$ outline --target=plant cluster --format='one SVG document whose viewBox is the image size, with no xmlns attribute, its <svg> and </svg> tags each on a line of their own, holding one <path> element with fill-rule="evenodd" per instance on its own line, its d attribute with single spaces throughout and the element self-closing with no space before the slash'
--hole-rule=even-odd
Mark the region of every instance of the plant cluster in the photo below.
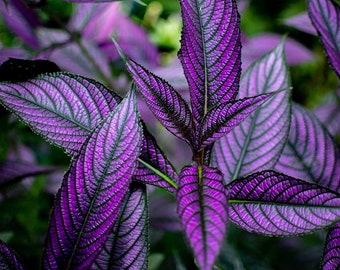
<svg viewBox="0 0 340 270">
<path fill-rule="evenodd" d="M 71 158 L 70 165 L 57 192 L 50 215 L 41 264 L 43 269 L 148 269 L 148 257 L 150 241 L 148 203 L 146 186 L 153 186 L 164 190 L 174 197 L 179 223 L 198 269 L 228 269 L 218 259 L 225 241 L 229 221 L 247 231 L 272 236 L 287 236 L 307 234 L 324 228 L 328 230 L 320 268 L 327 270 L 340 268 L 340 152 L 333 138 L 339 130 L 327 128 L 315 115 L 291 100 L 291 84 L 285 56 L 285 38 L 241 73 L 241 41 L 240 18 L 236 0 L 179 0 L 183 25 L 178 56 L 188 85 L 189 97 L 142 65 L 157 66 L 152 43 L 145 51 L 132 49 L 126 39 L 103 36 L 106 30 L 98 26 L 113 16 L 113 9 L 105 13 L 111 6 L 101 3 L 96 7 L 79 3 L 79 9 L 62 32 L 56 29 L 37 29 L 39 24 L 31 8 L 46 4 L 41 1 L 26 1 L 14 0 L 1 3 L 2 16 L 8 26 L 32 48 L 40 51 L 39 60 L 19 60 L 24 52 L 14 49 L 0 67 L 0 104 L 47 141 L 62 148 Z M 331 67 L 340 77 L 340 5 L 332 0 L 307 0 L 309 17 L 322 43 Z M 191 161 L 178 172 L 147 127 L 151 117 L 140 117 L 140 110 L 145 110 L 145 104 L 164 128 L 188 145 Z M 54 168 L 38 166 L 31 167 L 6 161 L 2 163 L 0 188 L 27 176 L 50 172 Z M 116 61 L 120 58 L 132 80 L 130 90 L 125 94 L 113 91 L 119 82 L 111 80 L 109 66 L 105 60 Z M 1 240 L 0 245 L 0 265 L 8 269 L 25 269 L 16 253 Z M 75 73 L 63 72 L 52 60 L 65 56 L 63 64 Z M 338 114 L 338 104 L 333 112 L 327 105 L 326 115 Z M 136 93 L 145 101 L 138 108 Z M 16 21 L 6 13 L 17 15 Z M 116 14 L 123 21 L 126 17 Z M 116 31 L 121 31 L 118 23 Z"/>
</svg>

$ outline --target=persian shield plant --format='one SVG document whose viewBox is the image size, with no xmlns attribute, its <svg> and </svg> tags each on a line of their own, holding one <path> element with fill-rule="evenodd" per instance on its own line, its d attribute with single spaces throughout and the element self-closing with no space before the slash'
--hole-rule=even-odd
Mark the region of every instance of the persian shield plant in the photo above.
<svg viewBox="0 0 340 270">
<path fill-rule="evenodd" d="M 241 76 L 241 47 L 240 18 L 235 0 L 217 0 L 213 1 L 179 0 L 183 24 L 180 50 L 178 54 L 189 86 L 190 104 L 170 84 L 124 54 L 117 43 L 113 40 L 133 80 L 130 91 L 122 98 L 97 81 L 77 75 L 58 71 L 48 73 L 34 70 L 34 62 L 23 61 L 19 69 L 16 59 L 11 59 L 1 66 L 7 72 L 7 66 L 22 73 L 19 77 L 2 75 L 0 86 L 0 100 L 2 104 L 47 141 L 60 147 L 73 158 L 57 193 L 51 214 L 42 259 L 42 269 L 147 269 L 149 241 L 146 183 L 161 188 L 173 194 L 176 200 L 178 216 L 186 239 L 198 267 L 204 270 L 213 269 L 225 239 L 229 220 L 248 231 L 269 235 L 283 236 L 305 234 L 333 225 L 329 231 L 322 263 L 323 269 L 334 269 L 340 266 L 339 254 L 340 182 L 340 153 L 331 136 L 315 117 L 290 99 L 290 80 L 284 53 L 284 39 L 272 50 L 252 64 Z M 136 101 L 136 89 L 160 123 L 175 136 L 188 144 L 192 152 L 192 162 L 183 168 L 178 174 L 140 118 Z M 332 66 L 338 75 L 339 53 L 339 5 L 329 0 L 310 0 L 309 5 L 310 15 L 320 36 Z M 7 267 L 23 268 L 17 255 L 1 241 L 0 258 Z M 31 72 L 26 73 L 21 67 L 28 64 Z"/>
</svg>

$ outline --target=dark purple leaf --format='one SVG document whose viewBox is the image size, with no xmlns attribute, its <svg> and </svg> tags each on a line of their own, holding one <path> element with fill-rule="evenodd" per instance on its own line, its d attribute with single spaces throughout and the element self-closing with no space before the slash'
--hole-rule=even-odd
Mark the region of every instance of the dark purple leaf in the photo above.
<svg viewBox="0 0 340 270">
<path fill-rule="evenodd" d="M 302 12 L 304 13 L 301 13 L 292 17 L 290 17 L 284 20 L 284 23 L 289 26 L 293 27 L 299 30 L 313 35 L 317 35 L 317 33 L 311 21 L 307 12 Z"/>
<path fill-rule="evenodd" d="M 149 247 L 148 224 L 148 215 L 147 206 L 146 189 L 144 185 L 133 183 L 131 186 L 120 216 L 111 234 L 109 236 L 102 251 L 91 268 L 104 270 L 113 269 L 121 270 L 126 269 L 147 269 L 148 265 L 148 251 Z"/>
<path fill-rule="evenodd" d="M 208 1 L 198 2 L 194 0 L 180 0 L 183 22 L 183 26 L 181 42 L 181 48 L 178 55 L 183 66 L 184 72 L 188 81 L 191 98 L 191 105 L 195 117 L 199 122 L 207 112 L 213 107 L 218 104 L 228 102 L 236 98 L 239 86 L 239 81 L 241 70 L 241 65 L 240 56 L 241 52 L 240 31 L 240 19 L 237 10 L 236 1 L 232 0 L 220 1 Z"/>
<path fill-rule="evenodd" d="M 297 104 L 294 104 L 292 114 L 292 121 L 288 141 L 278 162 L 275 168 L 280 171 L 291 176 L 309 181 L 311 181 L 338 191 L 340 190 L 340 153 L 328 132 L 324 129 L 316 117 Z"/>
<path fill-rule="evenodd" d="M 60 68 L 54 63 L 50 61 L 38 59 L 39 60 L 29 60 L 13 58 L 9 58 L 9 59 L 1 64 L 0 69 L 0 81 L 6 81 L 17 82 L 24 81 L 35 78 L 40 74 L 56 72 L 60 71 Z"/>
<path fill-rule="evenodd" d="M 180 175 L 180 180 L 176 196 L 177 204 L 177 209 L 182 225 L 183 229 L 195 256 L 197 262 L 201 270 L 211 270 L 222 246 L 226 232 L 227 214 L 227 200 L 226 193 L 224 188 L 222 175 L 218 170 L 204 166 L 200 167 L 195 165 L 184 167 Z"/>
<path fill-rule="evenodd" d="M 15 269 L 16 270 L 22 270 L 25 268 L 24 267 L 20 260 L 15 252 L 11 249 L 1 240 L 0 241 L 0 269 L 7 270 Z"/>
<path fill-rule="evenodd" d="M 152 112 L 153 112 L 155 116 L 165 128 L 179 138 L 184 140 L 190 144 L 192 140 L 192 136 L 191 132 L 192 128 L 192 114 L 186 102 L 176 90 L 166 82 L 130 59 L 126 59 L 126 65 L 134 80 L 139 87 L 139 92 L 142 96 Z"/>
<path fill-rule="evenodd" d="M 220 104 L 210 110 L 204 117 L 201 124 L 199 132 L 200 132 L 199 137 L 200 141 L 198 147 L 201 149 L 214 142 L 214 141 L 230 132 L 231 130 L 237 126 L 245 119 L 255 110 L 266 101 L 272 95 L 268 94 L 267 94 L 254 97 L 241 99 L 241 100 L 234 101 Z"/>
<path fill-rule="evenodd" d="M 280 90 L 285 90 L 278 93 L 254 112 L 239 125 L 230 132 L 215 143 L 212 155 L 212 165 L 218 167 L 223 172 L 225 181 L 228 182 L 256 171 L 273 168 L 277 162 L 287 139 L 289 131 L 291 106 L 289 101 L 290 91 L 289 92 L 290 82 L 287 67 L 284 58 L 283 41 L 275 49 L 258 60 L 242 75 L 240 88 L 239 99 L 251 96 L 255 96 Z"/>
<path fill-rule="evenodd" d="M 330 225 L 340 219 L 340 195 L 330 189 L 294 178 L 274 171 L 262 171 L 232 182 L 225 188 L 230 191 L 229 196 L 229 216 L 230 220 L 239 226 L 249 231 L 270 235 L 292 235 L 312 232 Z"/>
<path fill-rule="evenodd" d="M 48 141 L 64 148 L 68 153 L 73 155 L 77 154 L 80 148 L 90 133 L 102 120 L 107 115 L 114 109 L 120 100 L 120 98 L 112 93 L 99 83 L 82 77 L 69 74 L 58 73 L 40 76 L 36 79 L 30 80 L 26 82 L 12 83 L 4 82 L 0 84 L 0 98 L 2 103 L 35 131 L 40 134 Z"/>
<path fill-rule="evenodd" d="M 35 34 L 34 29 L 40 25 L 39 19 L 35 13 L 31 9 L 27 7 L 24 1 L 20 0 L 10 0 L 7 5 L 2 1 L 0 1 L 0 5 L 1 19 L 7 24 L 8 28 L 12 31 L 28 45 L 34 49 L 39 49 L 39 43 Z"/>
<path fill-rule="evenodd" d="M 330 64 L 340 78 L 340 29 L 339 25 L 340 17 L 340 8 L 339 4 L 334 1 L 330 0 L 308 0 L 308 9 L 310 18 L 320 37 L 329 60 Z"/>
<path fill-rule="evenodd" d="M 282 36 L 277 34 L 269 33 L 263 33 L 256 36 L 249 38 L 243 39 L 242 48 L 242 68 L 246 69 L 256 60 L 261 57 L 266 53 L 271 50 L 282 40 Z M 312 51 L 307 48 L 298 42 L 288 37 L 285 40 L 285 53 L 288 66 L 289 65 L 300 65 L 298 64 L 309 62 L 314 60 L 315 56 Z"/>
<path fill-rule="evenodd" d="M 321 265 L 323 270 L 328 270 L 339 269 L 340 265 L 340 221 L 333 226 L 329 229 L 327 236 L 326 241 L 324 252 Z"/>
<path fill-rule="evenodd" d="M 130 184 L 132 176 L 136 168 L 142 139 L 142 130 L 138 122 L 137 107 L 134 94 L 131 90 L 126 98 L 116 108 L 93 132 L 83 146 L 78 157 L 74 159 L 69 170 L 64 178 L 62 186 L 57 195 L 51 216 L 43 256 L 43 266 L 47 269 L 87 268 L 92 264 L 100 252 L 113 228 L 114 224 L 118 217 Z"/>
<path fill-rule="evenodd" d="M 7 160 L 9 161 L 0 161 L 0 188 L 2 188 L 8 185 L 10 185 L 19 181 L 27 177 L 32 176 L 49 173 L 54 171 L 56 169 L 55 168 L 37 165 L 35 164 L 31 164 L 15 161 L 11 161 Z"/>
<path fill-rule="evenodd" d="M 178 176 L 175 170 L 170 162 L 166 159 L 164 154 L 157 144 L 155 140 L 151 134 L 147 130 L 146 126 L 143 124 L 144 138 L 142 142 L 142 150 L 139 161 L 138 166 L 138 170 L 136 171 L 133 179 L 145 183 L 161 187 L 171 192 L 175 192 L 177 185 L 178 180 Z M 168 182 L 163 179 L 168 178 Z"/>
</svg>

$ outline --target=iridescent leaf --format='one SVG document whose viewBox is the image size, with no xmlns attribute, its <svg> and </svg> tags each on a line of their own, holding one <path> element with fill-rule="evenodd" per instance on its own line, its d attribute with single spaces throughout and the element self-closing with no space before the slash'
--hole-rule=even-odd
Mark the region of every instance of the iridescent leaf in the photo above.
<svg viewBox="0 0 340 270">
<path fill-rule="evenodd" d="M 213 107 L 218 104 L 228 102 L 236 98 L 239 86 L 239 81 L 241 70 L 241 62 L 240 56 L 241 52 L 240 31 L 240 19 L 237 10 L 236 1 L 232 0 L 218 1 L 203 1 L 199 2 L 195 0 L 180 0 L 183 22 L 183 26 L 181 42 L 181 48 L 178 55 L 183 66 L 184 72 L 188 81 L 191 98 L 191 106 L 196 120 L 200 122 L 204 115 Z"/>
<path fill-rule="evenodd" d="M 48 141 L 64 148 L 67 153 L 73 156 L 77 154 L 82 145 L 91 132 L 117 105 L 121 100 L 121 98 L 101 84 L 93 80 L 79 76 L 66 73 L 56 73 L 40 76 L 33 80 L 15 83 L 5 82 L 0 83 L 0 102 L 7 108 L 19 117 L 23 122 L 27 124 L 36 132 L 41 135 Z M 145 138 L 142 155 L 144 163 L 139 165 L 140 171 L 137 172 L 136 180 L 145 181 L 150 180 L 150 184 L 159 185 L 171 191 L 171 186 L 160 178 L 160 174 L 164 174 L 170 179 L 177 181 L 177 174 L 146 128 L 144 128 Z"/>
<path fill-rule="evenodd" d="M 118 217 L 130 184 L 132 176 L 136 168 L 142 139 L 142 130 L 138 122 L 137 107 L 134 94 L 131 90 L 126 98 L 103 121 L 99 127 L 95 129 L 81 149 L 79 156 L 74 159 L 69 170 L 64 177 L 62 186 L 57 195 L 50 219 L 43 257 L 43 266 L 47 269 L 69 269 L 90 267 L 103 247 Z"/>
<path fill-rule="evenodd" d="M 7 246 L 4 242 L 0 240 L 0 269 L 8 270 L 13 269 L 18 270 L 22 270 L 25 268 L 24 267 L 17 255 L 14 251 Z"/>
<path fill-rule="evenodd" d="M 218 170 L 204 166 L 200 167 L 195 165 L 184 167 L 180 175 L 180 180 L 176 196 L 177 204 L 177 209 L 182 225 L 183 229 L 195 256 L 197 262 L 201 270 L 211 270 L 222 246 L 226 232 L 227 214 L 227 199 L 223 183 L 222 175 Z"/>
<path fill-rule="evenodd" d="M 106 241 L 105 246 L 93 265 L 92 268 L 105 270 L 110 269 L 115 269 L 119 270 L 128 269 L 147 269 L 148 265 L 148 251 L 149 247 L 148 224 L 148 218 L 147 203 L 146 190 L 145 186 L 137 183 L 132 183 L 120 216 L 113 230 Z"/>
<path fill-rule="evenodd" d="M 291 106 L 289 100 L 290 93 L 289 88 L 289 76 L 286 64 L 284 58 L 284 45 L 282 41 L 276 48 L 255 62 L 242 76 L 240 88 L 239 98 L 254 96 L 279 90 L 285 90 L 278 93 L 254 112 L 238 126 L 215 143 L 212 156 L 212 162 L 213 166 L 218 166 L 223 173 L 225 181 L 228 182 L 255 171 L 273 168 L 277 162 L 287 139 L 290 125 L 290 114 Z"/>
<path fill-rule="evenodd" d="M 329 60 L 330 64 L 340 78 L 340 29 L 339 25 L 340 17 L 340 5 L 334 1 L 330 0 L 308 0 L 308 9 L 310 18 L 320 37 Z"/>
<path fill-rule="evenodd" d="M 292 121 L 288 141 L 278 162 L 275 168 L 280 171 L 291 176 L 302 179 L 314 182 L 332 189 L 339 191 L 340 187 L 340 153 L 328 132 L 324 129 L 316 117 L 297 104 L 293 104 Z"/>
<path fill-rule="evenodd" d="M 192 140 L 192 136 L 191 132 L 192 128 L 192 114 L 186 102 L 178 92 L 170 85 L 165 81 L 144 68 L 130 59 L 126 59 L 126 65 L 135 82 L 139 87 L 139 91 L 148 106 L 155 116 L 165 128 L 179 138 L 184 140 L 190 144 Z"/>
<path fill-rule="evenodd" d="M 34 164 L 30 164 L 17 161 L 12 161 L 9 160 L 5 161 L 0 161 L 0 188 L 2 188 L 8 185 L 10 185 L 30 176 L 35 176 L 41 174 L 49 173 L 55 170 L 55 168 Z"/>
<path fill-rule="evenodd" d="M 262 171 L 232 182 L 225 187 L 229 190 L 229 216 L 230 220 L 239 226 L 249 231 L 270 235 L 292 235 L 312 232 L 330 225 L 340 220 L 340 195 L 330 189 L 285 175 L 274 171 Z"/>
<path fill-rule="evenodd" d="M 75 75 L 59 73 L 40 76 L 36 79 L 31 80 L 24 82 L 12 83 L 6 82 L 0 83 L 0 100 L 4 106 L 19 117 L 23 122 L 27 124 L 36 132 L 41 135 L 48 141 L 62 147 L 70 154 L 75 155 L 92 130 L 99 124 L 106 115 L 113 110 L 121 99 L 117 96 L 110 92 L 101 84 L 91 80 Z"/>
<path fill-rule="evenodd" d="M 328 233 L 326 238 L 326 242 L 324 250 L 324 252 L 321 264 L 323 270 L 328 270 L 339 269 L 340 265 L 340 222 L 338 222 L 328 230 Z"/>
<path fill-rule="evenodd" d="M 228 133 L 237 126 L 262 104 L 272 95 L 266 94 L 258 96 L 220 104 L 210 110 L 204 117 L 200 126 L 199 133 L 199 142 L 198 147 L 202 149 Z"/>
</svg>

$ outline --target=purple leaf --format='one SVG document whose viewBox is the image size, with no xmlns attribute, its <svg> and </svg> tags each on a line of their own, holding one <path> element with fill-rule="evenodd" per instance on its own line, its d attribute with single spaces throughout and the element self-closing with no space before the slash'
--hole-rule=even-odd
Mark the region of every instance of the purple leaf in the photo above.
<svg viewBox="0 0 340 270">
<path fill-rule="evenodd" d="M 120 100 L 120 98 L 107 90 L 104 86 L 96 82 L 82 77 L 69 74 L 57 73 L 40 76 L 36 79 L 30 80 L 26 82 L 12 83 L 4 82 L 0 84 L 0 99 L 3 104 L 36 132 L 40 134 L 48 141 L 64 148 L 69 154 L 76 155 L 89 134 L 102 120 L 106 116 L 114 109 Z"/>
<path fill-rule="evenodd" d="M 211 270 L 222 246 L 226 232 L 227 214 L 227 199 L 223 183 L 222 175 L 218 170 L 204 166 L 200 167 L 195 165 L 184 167 L 180 175 L 180 180 L 176 196 L 177 202 L 177 209 L 185 234 L 194 253 L 197 262 L 201 270 Z"/>
<path fill-rule="evenodd" d="M 15 161 L 11 161 L 7 160 L 9 161 L 0 161 L 0 188 L 1 188 L 19 181 L 26 177 L 49 173 L 54 171 L 56 169 L 55 168 L 37 165 L 35 164 L 31 164 Z"/>
<path fill-rule="evenodd" d="M 110 234 L 101 253 L 97 258 L 92 268 L 105 270 L 110 269 L 115 269 L 119 270 L 124 269 L 147 269 L 148 263 L 147 259 L 149 246 L 148 227 L 148 217 L 147 204 L 146 189 L 144 185 L 134 183 L 130 185 L 130 190 L 127 197 L 120 216 L 113 230 L 113 233 Z"/>
<path fill-rule="evenodd" d="M 69 154 L 73 156 L 77 154 L 82 145 L 91 132 L 117 105 L 122 99 L 97 81 L 66 73 L 56 73 L 40 76 L 36 79 L 25 82 L 15 83 L 10 83 L 6 82 L 0 83 L 0 102 L 27 124 L 36 132 L 41 135 L 48 141 L 62 147 Z M 159 177 L 159 173 L 166 175 L 170 179 L 177 181 L 177 174 L 148 131 L 144 128 L 145 137 L 142 154 L 144 165 L 140 164 L 136 179 L 148 183 L 161 186 L 169 190 L 173 190 L 171 186 Z M 158 176 L 154 173 L 158 171 Z"/>
<path fill-rule="evenodd" d="M 285 19 L 284 22 L 287 25 L 295 28 L 299 30 L 313 35 L 317 35 L 317 33 L 311 21 L 307 12 L 302 12 L 304 13 L 301 13 L 292 17 Z"/>
<path fill-rule="evenodd" d="M 279 43 L 283 36 L 277 34 L 269 33 L 264 33 L 244 40 L 242 44 L 242 68 L 245 69 L 249 67 L 254 61 L 261 57 L 266 53 L 271 50 Z M 292 65 L 297 65 L 303 63 L 312 61 L 315 59 L 315 55 L 307 48 L 300 43 L 288 37 L 285 40 L 285 52 L 287 64 Z"/>
<path fill-rule="evenodd" d="M 154 138 L 147 130 L 146 126 L 143 123 L 144 139 L 142 142 L 142 150 L 139 161 L 138 165 L 138 169 L 135 173 L 134 180 L 164 188 L 165 189 L 171 192 L 175 192 L 176 186 L 177 188 L 178 176 L 175 170 L 170 162 L 166 158 L 164 154 L 157 144 Z M 168 182 L 164 181 L 165 177 L 166 178 L 170 181 Z M 172 186 L 169 182 L 170 182 L 174 182 Z"/>
<path fill-rule="evenodd" d="M 210 110 L 205 116 L 202 121 L 200 128 L 199 135 L 200 141 L 199 146 L 201 150 L 206 146 L 212 143 L 219 138 L 225 135 L 238 125 L 245 119 L 255 110 L 268 99 L 272 95 L 268 94 L 267 94 L 254 97 L 241 99 L 241 100 L 234 101 L 220 104 Z"/>
<path fill-rule="evenodd" d="M 292 235 L 312 232 L 330 225 L 340 219 L 340 195 L 337 193 L 327 188 L 300 180 L 274 171 L 262 171 L 232 182 L 226 188 L 230 190 L 229 197 L 229 216 L 230 220 L 239 226 L 249 231 L 270 235 Z"/>
<path fill-rule="evenodd" d="M 64 0 L 64 1 L 68 2 L 72 2 L 87 3 L 94 3 L 107 2 L 122 1 L 120 0 Z"/>
<path fill-rule="evenodd" d="M 218 166 L 223 173 L 225 181 L 227 182 L 256 171 L 273 168 L 277 162 L 287 139 L 290 125 L 290 112 L 291 106 L 289 101 L 290 91 L 288 90 L 290 85 L 287 67 L 284 58 L 283 41 L 276 48 L 255 62 L 243 75 L 241 79 L 239 98 L 258 95 L 286 89 L 288 91 L 283 91 L 278 93 L 254 112 L 238 126 L 215 143 L 212 155 L 212 162 L 213 166 Z"/>
<path fill-rule="evenodd" d="M 15 252 L 11 249 L 1 240 L 0 241 L 0 268 L 5 270 L 7 269 L 11 269 L 22 270 L 25 268 L 24 267 L 20 260 Z"/>
<path fill-rule="evenodd" d="M 0 1 L 0 5 L 1 19 L 7 24 L 8 28 L 12 31 L 28 45 L 34 49 L 39 49 L 39 43 L 35 34 L 34 29 L 40 25 L 39 20 L 37 16 L 32 10 L 33 9 L 28 8 L 24 1 L 20 0 L 10 0 L 7 5 L 2 1 Z"/>
<path fill-rule="evenodd" d="M 45 269 L 87 268 L 92 264 L 100 252 L 118 217 L 130 184 L 132 176 L 137 166 L 137 160 L 141 146 L 142 130 L 138 122 L 137 107 L 134 94 L 131 90 L 126 98 L 103 121 L 99 127 L 95 129 L 83 146 L 78 157 L 74 159 L 69 170 L 64 178 L 62 186 L 58 193 L 50 219 L 49 228 L 43 255 L 43 265 Z"/>
<path fill-rule="evenodd" d="M 328 132 L 324 129 L 318 120 L 310 113 L 298 105 L 294 103 L 292 114 L 292 121 L 288 141 L 280 158 L 275 168 L 284 173 L 294 177 L 311 181 L 338 191 L 340 190 L 340 153 Z"/>
<path fill-rule="evenodd" d="M 186 102 L 176 90 L 164 80 L 158 77 L 130 59 L 126 59 L 126 63 L 127 67 L 137 85 L 139 86 L 139 91 L 148 106 L 155 116 L 165 128 L 179 138 L 185 140 L 189 145 L 192 140 L 191 128 L 192 130 L 192 114 Z"/>
<path fill-rule="evenodd" d="M 340 8 L 339 4 L 334 1 L 330 0 L 308 0 L 308 9 L 310 18 L 320 37 L 329 60 L 330 64 L 340 78 L 340 29 L 339 25 L 340 17 Z"/>
<path fill-rule="evenodd" d="M 340 265 L 340 255 L 339 257 L 340 251 L 340 222 L 338 222 L 328 230 L 324 252 L 321 264 L 323 270 L 328 270 L 339 269 Z"/>
<path fill-rule="evenodd" d="M 329 98 L 325 103 L 318 107 L 313 111 L 315 116 L 316 116 L 327 129 L 330 134 L 334 137 L 336 137 L 339 133 L 340 135 L 340 120 L 339 122 L 340 116 L 340 87 L 335 95 L 332 94 L 330 96 L 329 94 Z"/>
<path fill-rule="evenodd" d="M 208 110 L 218 104 L 234 100 L 237 95 L 241 70 L 241 65 L 240 56 L 241 52 L 240 31 L 240 19 L 237 10 L 236 1 L 232 0 L 220 1 L 204 1 L 199 3 L 194 0 L 180 0 L 183 22 L 183 26 L 181 42 L 181 48 L 178 55 L 183 66 L 184 72 L 188 81 L 191 98 L 191 102 L 193 113 L 197 121 L 201 120 Z"/>
</svg>

